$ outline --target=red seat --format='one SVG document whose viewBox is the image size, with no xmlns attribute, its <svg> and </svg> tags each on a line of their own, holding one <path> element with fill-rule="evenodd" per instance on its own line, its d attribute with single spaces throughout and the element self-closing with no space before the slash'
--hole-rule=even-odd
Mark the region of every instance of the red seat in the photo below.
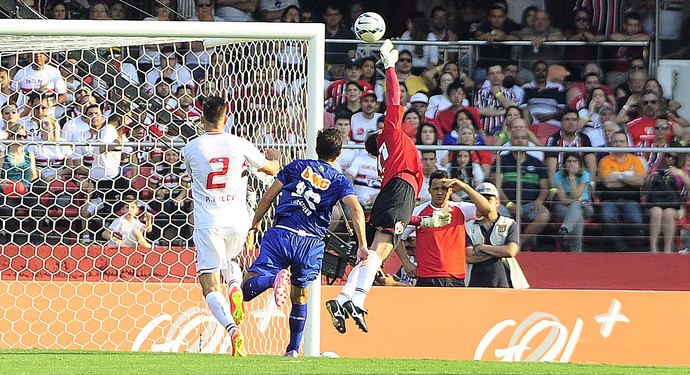
<svg viewBox="0 0 690 375">
<path fill-rule="evenodd" d="M 541 143 L 546 143 L 546 140 L 552 135 L 559 131 L 560 131 L 560 127 L 556 125 L 549 123 L 539 123 L 530 125 L 529 130 L 538 138 L 543 142 Z"/>
</svg>

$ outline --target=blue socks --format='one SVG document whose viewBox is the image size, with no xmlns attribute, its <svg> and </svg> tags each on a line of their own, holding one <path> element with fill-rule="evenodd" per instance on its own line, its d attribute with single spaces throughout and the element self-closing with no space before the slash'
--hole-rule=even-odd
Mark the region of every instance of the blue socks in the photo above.
<svg viewBox="0 0 690 375">
<path fill-rule="evenodd" d="M 273 284 L 275 280 L 275 276 L 254 276 L 246 281 L 242 287 L 243 295 L 246 302 L 250 301 L 268 289 L 273 287 Z"/>
<path fill-rule="evenodd" d="M 307 304 L 297 304 L 293 303 L 291 312 L 289 318 L 290 340 L 285 353 L 288 353 L 292 350 L 299 351 L 307 316 Z"/>
</svg>

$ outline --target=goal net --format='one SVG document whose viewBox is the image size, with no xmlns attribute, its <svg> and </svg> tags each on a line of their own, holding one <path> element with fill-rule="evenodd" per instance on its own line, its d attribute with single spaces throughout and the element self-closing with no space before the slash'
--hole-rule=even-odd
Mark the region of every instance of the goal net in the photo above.
<svg viewBox="0 0 690 375">
<path fill-rule="evenodd" d="M 204 131 L 200 121 L 202 99 L 215 94 L 227 99 L 229 119 L 225 130 L 249 139 L 261 148 L 278 148 L 281 152 L 281 166 L 296 158 L 313 157 L 315 134 L 323 118 L 323 25 L 196 22 L 61 21 L 5 20 L 0 24 L 0 80 L 4 71 L 0 95 L 3 121 L 0 144 L 2 154 L 0 218 L 0 348 L 23 348 L 229 352 L 229 337 L 207 309 L 196 281 L 190 179 L 179 156 L 184 143 Z M 288 340 L 288 307 L 276 307 L 270 291 L 247 305 L 248 314 L 241 326 L 249 354 L 283 354 Z M 252 210 L 273 179 L 255 170 L 248 173 L 248 210 Z M 247 245 L 239 261 L 246 269 L 257 255 L 262 230 Z M 35 158 L 35 168 L 20 163 Z M 272 224 L 268 212 L 263 229 Z"/>
</svg>

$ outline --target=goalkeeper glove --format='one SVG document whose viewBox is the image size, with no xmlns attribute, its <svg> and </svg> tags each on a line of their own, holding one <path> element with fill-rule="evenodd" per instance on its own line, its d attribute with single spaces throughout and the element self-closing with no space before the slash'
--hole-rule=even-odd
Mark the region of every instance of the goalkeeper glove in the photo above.
<svg viewBox="0 0 690 375">
<path fill-rule="evenodd" d="M 380 48 L 380 57 L 383 64 L 385 68 L 390 68 L 394 67 L 398 59 L 398 51 L 394 49 L 393 43 L 388 38 Z"/>
<path fill-rule="evenodd" d="M 430 217 L 421 217 L 420 227 L 431 227 L 433 228 L 442 227 L 450 224 L 452 220 L 452 215 L 450 211 L 445 209 L 440 210 L 435 210 Z"/>
</svg>

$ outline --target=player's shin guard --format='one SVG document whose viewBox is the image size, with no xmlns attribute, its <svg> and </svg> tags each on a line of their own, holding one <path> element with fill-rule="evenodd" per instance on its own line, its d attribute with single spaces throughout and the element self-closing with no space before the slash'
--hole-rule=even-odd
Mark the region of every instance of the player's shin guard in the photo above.
<svg viewBox="0 0 690 375">
<path fill-rule="evenodd" d="M 231 329 L 237 327 L 231 315 L 229 303 L 220 291 L 214 291 L 206 295 L 206 301 L 210 310 L 213 315 L 223 326 L 229 332 Z"/>
<path fill-rule="evenodd" d="M 357 286 L 357 282 L 359 277 L 362 266 L 361 262 L 351 269 L 347 278 L 346 283 L 341 290 L 340 294 L 335 298 L 341 306 L 350 299 L 353 295 Z"/>
<path fill-rule="evenodd" d="M 307 317 L 307 304 L 297 304 L 293 303 L 289 318 L 290 336 L 290 340 L 286 350 L 286 354 L 293 350 L 299 352 L 301 342 Z"/>
<path fill-rule="evenodd" d="M 382 260 L 378 254 L 374 250 L 369 250 L 368 253 L 367 264 L 360 269 L 360 274 L 357 281 L 356 288 L 352 296 L 352 302 L 358 307 L 363 308 L 366 295 L 372 286 L 376 275 L 382 264 Z"/>
<path fill-rule="evenodd" d="M 244 297 L 244 301 L 250 301 L 265 291 L 273 286 L 274 276 L 254 276 L 246 281 L 242 287 Z"/>
</svg>

